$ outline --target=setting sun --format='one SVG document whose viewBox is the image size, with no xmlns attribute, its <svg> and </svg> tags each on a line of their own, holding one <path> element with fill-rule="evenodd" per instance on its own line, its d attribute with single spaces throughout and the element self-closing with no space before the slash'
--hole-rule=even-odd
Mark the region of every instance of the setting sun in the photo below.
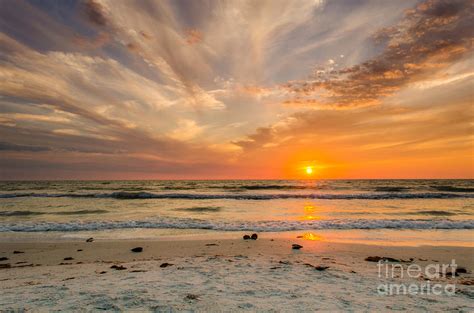
<svg viewBox="0 0 474 313">
<path fill-rule="evenodd" d="M 313 171 L 312 167 L 308 166 L 307 168 L 306 166 L 306 174 L 310 175 L 314 172 Z"/>
</svg>

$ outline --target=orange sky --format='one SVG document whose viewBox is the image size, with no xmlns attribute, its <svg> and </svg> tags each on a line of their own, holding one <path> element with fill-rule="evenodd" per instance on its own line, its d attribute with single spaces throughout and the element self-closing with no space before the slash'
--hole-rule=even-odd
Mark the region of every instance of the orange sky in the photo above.
<svg viewBox="0 0 474 313">
<path fill-rule="evenodd" d="M 19 1 L 3 5 L 1 12 L 2 30 L 0 36 L 0 179 L 160 179 L 417 178 L 474 178 L 473 135 L 472 4 L 468 1 L 313 1 L 211 1 L 204 7 L 200 1 L 130 1 L 88 0 L 81 2 L 40 2 Z M 304 171 L 309 165 L 314 169 L 311 176 Z"/>
</svg>

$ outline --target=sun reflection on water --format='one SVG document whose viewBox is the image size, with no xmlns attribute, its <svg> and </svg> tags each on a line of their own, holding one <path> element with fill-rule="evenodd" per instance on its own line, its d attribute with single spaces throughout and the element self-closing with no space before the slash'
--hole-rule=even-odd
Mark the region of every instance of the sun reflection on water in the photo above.
<svg viewBox="0 0 474 313">
<path fill-rule="evenodd" d="M 322 218 L 316 214 L 316 208 L 314 205 L 310 204 L 306 204 L 304 207 L 304 216 L 301 216 L 300 219 L 305 220 L 317 220 Z"/>
<path fill-rule="evenodd" d="M 323 239 L 323 237 L 315 234 L 313 233 L 306 233 L 302 235 L 301 238 L 305 240 L 318 241 L 324 240 Z"/>
</svg>

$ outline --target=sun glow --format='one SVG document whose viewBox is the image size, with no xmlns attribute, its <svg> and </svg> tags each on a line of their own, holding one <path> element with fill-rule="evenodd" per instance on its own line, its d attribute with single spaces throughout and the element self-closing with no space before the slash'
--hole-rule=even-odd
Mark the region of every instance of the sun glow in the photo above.
<svg viewBox="0 0 474 313">
<path fill-rule="evenodd" d="M 313 172 L 313 168 L 309 166 L 307 168 L 306 166 L 305 172 L 306 170 L 306 174 L 311 175 Z"/>
</svg>

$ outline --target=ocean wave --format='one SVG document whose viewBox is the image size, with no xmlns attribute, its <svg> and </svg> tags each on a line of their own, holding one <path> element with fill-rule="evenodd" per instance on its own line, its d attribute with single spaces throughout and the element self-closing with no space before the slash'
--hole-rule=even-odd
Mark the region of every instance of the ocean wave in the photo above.
<svg viewBox="0 0 474 313">
<path fill-rule="evenodd" d="M 393 192 L 385 193 L 368 193 L 346 194 L 315 193 L 299 194 L 215 194 L 193 193 L 160 193 L 138 192 L 131 192 L 119 191 L 121 192 L 103 193 L 86 193 L 82 194 L 74 193 L 16 193 L 0 194 L 0 198 L 38 197 L 39 198 L 60 198 L 64 197 L 73 198 L 110 198 L 124 200 L 147 199 L 182 199 L 203 200 L 222 199 L 245 200 L 261 200 L 284 199 L 313 199 L 336 200 L 376 200 L 399 199 L 441 199 L 464 198 L 474 198 L 474 194 L 460 193 L 455 194 L 451 193 L 439 193 L 435 192 L 421 193 L 397 193 Z"/>
<path fill-rule="evenodd" d="M 1 212 L 0 213 L 0 217 L 5 216 L 5 217 L 22 216 L 30 216 L 46 214 L 42 212 L 28 211 L 3 211 Z"/>
<path fill-rule="evenodd" d="M 459 187 L 447 185 L 439 186 L 435 185 L 430 187 L 438 191 L 447 192 L 474 192 L 474 188 L 464 187 Z"/>
<path fill-rule="evenodd" d="M 418 219 L 400 219 L 380 220 L 358 219 L 340 219 L 324 220 L 302 221 L 252 221 L 244 222 L 210 221 L 197 219 L 183 218 L 174 218 L 165 217 L 157 219 L 152 219 L 137 221 L 97 221 L 75 222 L 56 223 L 50 222 L 39 222 L 35 223 L 29 222 L 6 224 L 0 224 L 0 232 L 36 232 L 59 231 L 67 232 L 72 231 L 91 231 L 117 229 L 206 229 L 220 231 L 247 231 L 272 232 L 302 230 L 333 229 L 417 229 L 421 230 L 426 229 L 474 229 L 474 220 L 455 221 L 447 219 L 440 220 Z"/>
<path fill-rule="evenodd" d="M 213 188 L 220 189 L 234 189 L 255 190 L 299 190 L 316 189 L 320 189 L 324 187 L 322 186 L 313 186 L 307 185 L 309 186 L 301 185 L 237 185 L 235 186 L 216 186 Z"/>
<path fill-rule="evenodd" d="M 380 186 L 382 187 L 377 187 L 373 190 L 375 191 L 378 192 L 404 192 L 409 190 L 411 189 L 407 187 L 397 186 Z"/>
<path fill-rule="evenodd" d="M 173 209 L 176 211 L 195 212 L 218 212 L 222 210 L 222 208 L 220 207 L 210 206 L 208 207 L 195 207 L 183 208 L 179 208 Z"/>
<path fill-rule="evenodd" d="M 97 209 L 99 210 L 82 210 L 70 211 L 48 212 L 29 211 L 27 210 L 23 211 L 17 210 L 19 211 L 1 211 L 0 213 L 0 217 L 26 216 L 43 215 L 47 214 L 52 215 L 73 215 L 94 214 L 100 214 L 110 212 L 106 210 L 101 210 Z"/>
<path fill-rule="evenodd" d="M 441 216 L 450 216 L 457 215 L 457 214 L 452 212 L 440 210 L 424 210 L 420 211 L 411 213 L 414 214 L 419 215 L 417 214 L 424 215 Z"/>
</svg>

